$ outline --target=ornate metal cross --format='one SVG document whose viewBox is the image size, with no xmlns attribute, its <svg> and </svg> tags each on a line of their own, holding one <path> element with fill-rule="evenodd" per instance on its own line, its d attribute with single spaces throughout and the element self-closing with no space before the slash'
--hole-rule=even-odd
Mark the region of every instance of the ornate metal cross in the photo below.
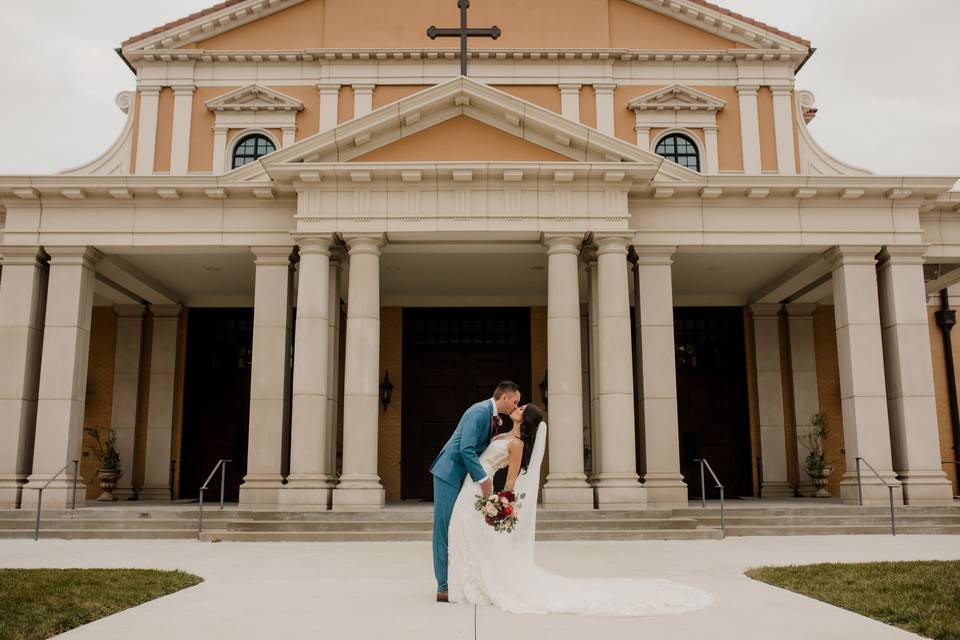
<svg viewBox="0 0 960 640">
<path fill-rule="evenodd" d="M 495 40 L 501 36 L 501 30 L 496 26 L 488 28 L 467 28 L 467 11 L 470 5 L 470 0 L 458 0 L 458 6 L 460 10 L 460 28 L 438 28 L 431 25 L 427 30 L 427 35 L 432 39 L 439 37 L 456 37 L 460 39 L 460 49 L 461 75 L 466 76 L 468 54 L 467 47 L 469 37 L 489 37 Z"/>
</svg>

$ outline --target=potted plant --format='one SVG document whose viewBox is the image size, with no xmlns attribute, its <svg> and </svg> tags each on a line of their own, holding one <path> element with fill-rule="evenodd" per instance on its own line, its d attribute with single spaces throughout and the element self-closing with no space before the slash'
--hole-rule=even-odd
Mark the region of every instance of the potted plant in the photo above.
<svg viewBox="0 0 960 640">
<path fill-rule="evenodd" d="M 118 499 L 112 493 L 123 472 L 120 466 L 120 457 L 117 449 L 115 433 L 111 430 L 108 437 L 104 440 L 98 428 L 85 428 L 86 432 L 93 438 L 95 446 L 94 450 L 99 462 L 99 467 L 95 473 L 100 481 L 101 494 L 96 499 L 100 501 L 113 501 Z"/>
<path fill-rule="evenodd" d="M 806 470 L 816 489 L 812 497 L 831 497 L 827 484 L 828 478 L 832 471 L 832 467 L 825 462 L 824 443 L 828 434 L 828 418 L 826 413 L 818 412 L 811 416 L 812 430 L 801 439 L 807 450 L 807 455 L 805 461 Z"/>
</svg>

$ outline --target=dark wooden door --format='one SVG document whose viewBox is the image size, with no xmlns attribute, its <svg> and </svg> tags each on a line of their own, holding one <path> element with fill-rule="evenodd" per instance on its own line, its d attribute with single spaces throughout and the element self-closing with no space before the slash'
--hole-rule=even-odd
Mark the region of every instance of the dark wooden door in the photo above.
<svg viewBox="0 0 960 640">
<path fill-rule="evenodd" d="M 531 355 L 530 350 L 530 316 L 528 308 L 471 308 L 409 309 L 404 310 L 401 494 L 402 499 L 432 500 L 432 478 L 429 467 L 454 430 L 464 411 L 477 401 L 490 397 L 497 384 L 504 379 L 514 380 L 521 386 L 522 400 L 530 398 Z"/>
<path fill-rule="evenodd" d="M 701 496 L 698 458 L 706 458 L 725 487 L 727 496 L 752 495 L 752 485 L 748 405 L 746 383 L 743 317 L 741 308 L 679 307 L 674 309 L 681 467 L 691 498 Z M 707 473 L 707 498 L 719 498 L 719 492 Z"/>
<path fill-rule="evenodd" d="M 228 459 L 225 493 L 227 500 L 238 500 L 239 487 L 246 472 L 253 321 L 253 308 L 230 309 L 190 309 L 188 325 L 180 479 L 180 498 L 197 498 L 200 487 L 219 459 Z M 219 499 L 220 477 L 218 473 L 207 493 L 207 499 Z"/>
</svg>

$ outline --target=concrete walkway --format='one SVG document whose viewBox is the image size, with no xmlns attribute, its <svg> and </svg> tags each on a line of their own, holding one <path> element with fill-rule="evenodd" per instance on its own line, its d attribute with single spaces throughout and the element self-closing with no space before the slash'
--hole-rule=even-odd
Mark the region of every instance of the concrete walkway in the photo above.
<svg viewBox="0 0 960 640">
<path fill-rule="evenodd" d="M 11 540 L 0 542 L 0 567 L 124 567 L 182 569 L 205 578 L 202 584 L 103 619 L 59 636 L 70 639 L 151 639 L 155 638 L 254 639 L 316 638 L 383 639 L 530 638 L 609 640 L 614 638 L 795 639 L 887 639 L 920 637 L 829 605 L 751 580 L 742 575 L 748 567 L 821 562 L 928 559 L 960 559 L 960 537 L 906 535 L 733 538 L 716 541 L 562 542 L 538 543 L 538 561 L 555 572 L 573 576 L 626 576 L 666 578 L 708 589 L 717 599 L 711 607 L 685 615 L 622 619 L 580 617 L 567 615 L 525 616 L 502 613 L 499 609 L 435 603 L 430 548 L 426 543 L 201 543 L 190 541 L 116 540 L 107 541 Z"/>
</svg>

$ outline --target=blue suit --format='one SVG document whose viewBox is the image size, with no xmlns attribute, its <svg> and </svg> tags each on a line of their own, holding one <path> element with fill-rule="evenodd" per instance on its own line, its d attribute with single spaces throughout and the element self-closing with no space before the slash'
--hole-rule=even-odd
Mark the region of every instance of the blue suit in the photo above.
<svg viewBox="0 0 960 640">
<path fill-rule="evenodd" d="M 492 436 L 491 425 L 494 409 L 492 400 L 487 399 L 472 406 L 464 413 L 452 436 L 444 446 L 429 470 L 433 476 L 434 497 L 433 556 L 435 572 L 439 591 L 447 591 L 448 557 L 448 533 L 450 518 L 464 479 L 468 472 L 473 482 L 479 482 L 487 475 L 479 461 L 479 455 L 489 444 Z"/>
</svg>

